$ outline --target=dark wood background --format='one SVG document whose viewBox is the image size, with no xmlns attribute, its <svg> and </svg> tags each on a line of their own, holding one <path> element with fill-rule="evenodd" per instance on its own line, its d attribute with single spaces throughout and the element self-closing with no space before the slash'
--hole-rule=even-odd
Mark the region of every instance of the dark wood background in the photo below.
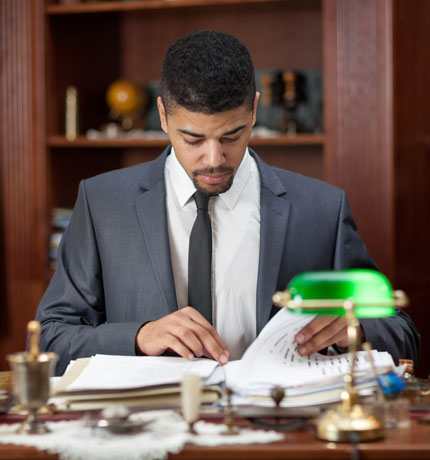
<svg viewBox="0 0 430 460">
<path fill-rule="evenodd" d="M 412 302 L 408 310 L 422 334 L 422 356 L 417 372 L 424 377 L 429 373 L 430 340 L 425 328 L 428 318 L 426 296 L 430 291 L 428 227 L 430 219 L 429 187 L 430 161 L 429 73 L 430 3 L 426 0 L 291 0 L 287 1 L 227 0 L 220 2 L 197 0 L 169 2 L 111 2 L 64 6 L 55 1 L 0 0 L 1 65 L 0 78 L 0 368 L 7 368 L 5 354 L 25 348 L 25 324 L 33 317 L 43 291 L 51 275 L 47 251 L 50 229 L 50 211 L 53 206 L 73 205 L 79 180 L 105 170 L 126 166 L 153 158 L 160 152 L 161 146 L 138 145 L 93 147 L 91 143 L 67 145 L 62 139 L 64 114 L 64 93 L 67 85 L 74 84 L 79 87 L 81 132 L 107 121 L 103 88 L 119 77 L 147 79 L 157 78 L 166 47 L 181 34 L 201 28 L 213 28 L 233 33 L 248 46 L 257 68 L 322 68 L 324 81 L 324 135 L 314 141 L 285 141 L 275 146 L 259 143 L 256 148 L 263 158 L 270 163 L 329 181 L 346 189 L 361 235 L 382 271 L 388 275 L 395 288 L 405 289 Z"/>
</svg>

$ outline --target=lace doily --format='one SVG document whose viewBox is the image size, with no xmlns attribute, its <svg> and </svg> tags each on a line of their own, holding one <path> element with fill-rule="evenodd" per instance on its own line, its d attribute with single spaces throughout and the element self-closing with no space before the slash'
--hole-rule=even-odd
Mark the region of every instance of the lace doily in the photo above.
<svg viewBox="0 0 430 460">
<path fill-rule="evenodd" d="M 194 425 L 197 435 L 189 434 L 187 425 L 179 414 L 173 411 L 151 411 L 132 414 L 133 420 L 150 421 L 143 432 L 130 435 L 116 435 L 97 429 L 86 426 L 83 420 L 72 421 L 46 422 L 52 433 L 37 435 L 26 435 L 14 433 L 20 424 L 0 425 L 0 443 L 33 446 L 39 449 L 58 454 L 61 460 L 108 460 L 119 459 L 123 460 L 162 459 L 166 458 L 168 454 L 180 452 L 187 442 L 204 446 L 215 446 L 223 444 L 236 444 L 265 443 L 284 439 L 278 432 L 246 429 L 241 429 L 238 435 L 224 437 L 221 433 L 226 429 L 225 425 L 212 424 L 201 421 Z"/>
</svg>

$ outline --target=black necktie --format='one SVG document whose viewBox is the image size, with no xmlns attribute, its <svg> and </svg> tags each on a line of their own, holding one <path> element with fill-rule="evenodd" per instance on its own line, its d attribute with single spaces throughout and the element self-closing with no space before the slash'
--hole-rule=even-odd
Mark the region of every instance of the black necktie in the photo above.
<svg viewBox="0 0 430 460">
<path fill-rule="evenodd" d="M 211 221 L 208 212 L 208 206 L 209 196 L 197 190 L 193 196 L 197 206 L 197 216 L 191 232 L 189 244 L 188 275 L 188 295 L 189 305 L 196 309 L 212 324 L 212 305 L 211 282 L 212 237 Z"/>
</svg>

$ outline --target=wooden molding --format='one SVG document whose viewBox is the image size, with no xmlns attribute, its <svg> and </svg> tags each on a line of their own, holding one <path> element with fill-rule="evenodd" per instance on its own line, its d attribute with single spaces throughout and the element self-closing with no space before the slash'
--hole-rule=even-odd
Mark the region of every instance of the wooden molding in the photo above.
<svg viewBox="0 0 430 460">
<path fill-rule="evenodd" d="M 0 10 L 2 38 L 2 59 L 0 101 L 0 189 L 2 207 L 0 213 L 2 232 L 0 262 L 3 268 L 0 281 L 3 293 L 0 317 L 0 368 L 8 367 L 5 360 L 7 353 L 25 350 L 25 323 L 34 317 L 35 309 L 43 288 L 40 283 L 41 255 L 36 248 L 41 247 L 36 243 L 46 230 L 46 220 L 41 203 L 46 199 L 43 192 L 45 185 L 43 139 L 43 94 L 43 60 L 40 56 L 43 44 L 43 1 L 11 0 L 3 0 L 0 4 Z M 39 123 L 32 123 L 37 118 Z"/>
<path fill-rule="evenodd" d="M 357 1 L 329 0 L 323 3 L 324 27 L 324 87 L 326 144 L 325 155 L 325 174 L 328 181 L 346 190 L 359 231 L 375 261 L 389 277 L 394 276 L 393 193 L 393 167 L 392 72 L 392 0 L 370 1 Z"/>
</svg>

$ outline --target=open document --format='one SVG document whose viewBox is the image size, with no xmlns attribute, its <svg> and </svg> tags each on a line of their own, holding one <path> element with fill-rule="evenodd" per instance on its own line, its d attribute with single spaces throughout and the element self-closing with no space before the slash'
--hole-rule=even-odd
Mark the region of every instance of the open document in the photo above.
<svg viewBox="0 0 430 460">
<path fill-rule="evenodd" d="M 97 355 L 90 358 L 78 359 L 69 369 L 57 385 L 56 392 L 70 401 L 82 401 L 98 400 L 98 407 L 110 399 L 120 400 L 128 398 L 132 402 L 147 395 L 165 394 L 168 392 L 178 394 L 180 381 L 185 374 L 191 373 L 201 376 L 206 385 L 225 382 L 234 392 L 236 403 L 263 402 L 271 403 L 268 397 L 273 386 L 282 386 L 286 391 L 286 397 L 283 405 L 297 406 L 337 401 L 343 386 L 343 376 L 349 372 L 351 365 L 351 358 L 349 354 L 327 356 L 317 353 L 310 356 L 300 357 L 294 337 L 313 317 L 308 315 L 299 315 L 282 308 L 269 322 L 245 353 L 241 360 L 230 362 L 222 367 L 215 361 L 208 359 L 196 359 L 191 361 L 178 357 L 149 357 Z M 356 359 L 357 383 L 362 386 L 376 385 L 366 353 L 358 352 Z M 377 368 L 393 368 L 394 364 L 390 354 L 373 350 L 372 355 Z M 221 392 L 212 387 L 215 392 L 208 401 L 217 400 Z"/>
<path fill-rule="evenodd" d="M 319 404 L 337 401 L 344 386 L 343 377 L 350 372 L 351 365 L 351 357 L 349 353 L 338 355 L 325 355 L 318 353 L 308 356 L 301 357 L 298 352 L 298 346 L 294 339 L 295 335 L 314 317 L 309 315 L 301 315 L 291 312 L 286 309 L 281 309 L 270 321 L 247 350 L 240 361 L 233 362 L 225 366 L 226 378 L 226 384 L 234 391 L 236 404 L 241 402 L 245 403 L 256 402 L 273 404 L 269 397 L 270 391 L 274 386 L 280 386 L 285 389 L 286 397 L 282 405 L 293 406 Z M 357 377 L 356 381 L 359 388 L 375 387 L 376 383 L 365 351 L 357 352 L 355 367 Z M 376 367 L 380 369 L 394 368 L 392 357 L 388 353 L 371 350 Z"/>
</svg>

